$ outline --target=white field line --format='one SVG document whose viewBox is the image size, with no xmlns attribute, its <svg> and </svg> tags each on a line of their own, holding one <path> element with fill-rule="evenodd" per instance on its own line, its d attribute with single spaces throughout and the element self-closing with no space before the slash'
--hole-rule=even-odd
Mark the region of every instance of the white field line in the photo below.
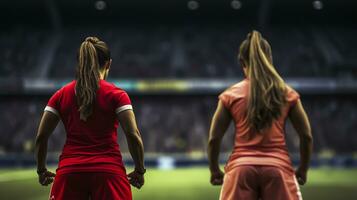
<svg viewBox="0 0 357 200">
<path fill-rule="evenodd" d="M 0 174 L 0 183 L 3 182 L 13 181 L 20 180 L 35 178 L 37 178 L 36 173 L 34 170 L 20 170 L 22 171 L 18 171 L 5 173 Z"/>
</svg>

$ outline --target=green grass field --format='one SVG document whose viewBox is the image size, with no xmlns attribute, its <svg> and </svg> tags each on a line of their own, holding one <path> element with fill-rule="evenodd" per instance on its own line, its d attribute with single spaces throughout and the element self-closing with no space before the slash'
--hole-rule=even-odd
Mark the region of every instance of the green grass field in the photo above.
<svg viewBox="0 0 357 200">
<path fill-rule="evenodd" d="M 143 200 L 208 200 L 218 199 L 219 195 L 220 187 L 213 187 L 208 183 L 209 174 L 206 168 L 188 168 L 186 169 L 177 169 L 170 171 L 163 171 L 155 169 L 149 169 L 146 175 L 146 182 L 144 186 L 141 190 L 133 189 L 134 199 Z M 357 200 L 357 169 L 335 169 L 327 168 L 325 169 L 315 169 L 310 171 L 309 178 L 309 183 L 305 186 L 301 187 L 302 192 L 305 200 Z M 44 200 L 48 198 L 48 194 L 50 187 L 46 187 L 40 186 L 37 182 L 37 178 L 34 170 L 30 169 L 0 169 L 0 200 L 12 200 L 16 199 L 27 200 Z"/>
</svg>

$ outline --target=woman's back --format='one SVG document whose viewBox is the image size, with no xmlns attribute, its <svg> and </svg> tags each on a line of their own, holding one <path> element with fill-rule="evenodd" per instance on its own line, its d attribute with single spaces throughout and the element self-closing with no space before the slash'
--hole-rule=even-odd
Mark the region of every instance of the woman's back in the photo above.
<svg viewBox="0 0 357 200">
<path fill-rule="evenodd" d="M 282 107 L 280 117 L 272 122 L 271 127 L 265 128 L 259 132 L 252 129 L 248 122 L 247 116 L 246 114 L 248 105 L 247 104 L 249 92 L 249 79 L 244 79 L 244 80 L 236 84 L 229 88 L 220 95 L 219 98 L 231 115 L 235 125 L 235 139 L 234 148 L 228 162 L 227 169 L 239 165 L 249 164 L 260 165 L 271 165 L 281 167 L 287 170 L 292 171 L 290 159 L 286 148 L 284 127 L 289 111 L 296 103 L 299 98 L 299 94 L 289 86 L 286 86 L 286 105 Z"/>
<path fill-rule="evenodd" d="M 117 172 L 119 168 L 123 174 L 123 166 L 122 159 L 117 141 L 117 130 L 118 126 L 117 113 L 128 109 L 132 109 L 130 100 L 126 92 L 103 80 L 100 80 L 92 115 L 85 121 L 81 120 L 76 99 L 75 87 L 76 81 L 71 82 L 56 92 L 49 101 L 45 110 L 50 111 L 59 115 L 64 125 L 67 134 L 67 138 L 61 155 L 58 169 L 58 173 L 62 173 L 74 171 L 103 170 L 108 170 Z M 120 168 L 114 167 L 119 166 Z"/>
</svg>

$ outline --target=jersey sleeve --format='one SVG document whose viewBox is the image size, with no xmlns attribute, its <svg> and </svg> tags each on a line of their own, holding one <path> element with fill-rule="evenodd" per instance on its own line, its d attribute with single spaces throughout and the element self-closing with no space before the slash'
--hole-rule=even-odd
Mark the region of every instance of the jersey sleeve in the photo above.
<svg viewBox="0 0 357 200">
<path fill-rule="evenodd" d="M 117 89 L 113 93 L 112 102 L 114 110 L 115 108 L 115 113 L 118 114 L 126 110 L 131 110 L 133 109 L 131 103 L 131 101 L 128 95 L 125 91 Z"/>
<path fill-rule="evenodd" d="M 222 103 L 226 109 L 230 110 L 236 101 L 238 101 L 246 96 L 246 92 L 247 82 L 248 81 L 244 80 L 240 82 L 236 84 L 235 84 L 228 88 L 218 96 L 219 99 Z"/>
<path fill-rule="evenodd" d="M 47 111 L 57 115 L 58 116 L 59 116 L 59 112 L 60 108 L 59 105 L 60 99 L 62 95 L 62 91 L 63 91 L 61 88 L 60 90 L 56 91 L 49 100 L 44 110 L 45 111 Z"/>
<path fill-rule="evenodd" d="M 228 92 L 226 91 L 222 93 L 221 93 L 218 98 L 222 103 L 226 109 L 230 109 L 231 107 L 232 101 L 231 101 L 232 99 Z"/>
<path fill-rule="evenodd" d="M 287 102 L 289 103 L 290 107 L 294 107 L 300 98 L 300 97 L 299 93 L 289 86 L 287 88 Z"/>
</svg>

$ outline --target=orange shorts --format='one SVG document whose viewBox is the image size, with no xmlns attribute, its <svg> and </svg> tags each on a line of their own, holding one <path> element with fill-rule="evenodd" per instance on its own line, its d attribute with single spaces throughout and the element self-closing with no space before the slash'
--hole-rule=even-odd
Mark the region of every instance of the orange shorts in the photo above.
<svg viewBox="0 0 357 200">
<path fill-rule="evenodd" d="M 294 174 L 286 172 L 279 168 L 271 166 L 243 165 L 232 169 L 225 174 L 224 180 L 220 196 L 220 200 L 256 200 L 260 199 L 265 200 L 302 200 L 302 198 L 300 190 Z"/>
</svg>

